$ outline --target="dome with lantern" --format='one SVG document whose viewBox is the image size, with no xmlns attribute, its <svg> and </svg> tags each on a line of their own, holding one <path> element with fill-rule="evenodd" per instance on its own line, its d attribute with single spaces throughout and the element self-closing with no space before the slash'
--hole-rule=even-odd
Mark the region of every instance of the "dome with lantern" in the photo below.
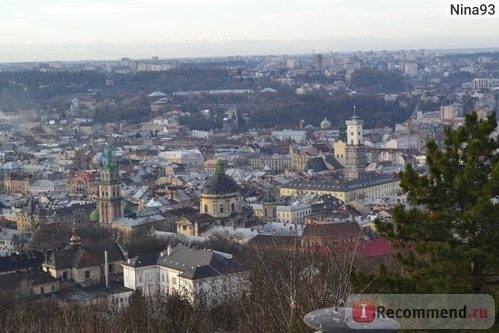
<svg viewBox="0 0 499 333">
<path fill-rule="evenodd" d="M 331 122 L 325 118 L 324 119 L 320 124 L 320 128 L 323 129 L 331 129 Z"/>
<path fill-rule="evenodd" d="M 240 188 L 236 181 L 231 177 L 225 174 L 224 166 L 222 160 L 217 160 L 215 168 L 215 175 L 211 176 L 206 182 L 202 190 L 200 201 L 200 214 L 207 214 L 214 217 L 226 217 L 240 210 L 242 202 L 241 199 Z"/>
</svg>

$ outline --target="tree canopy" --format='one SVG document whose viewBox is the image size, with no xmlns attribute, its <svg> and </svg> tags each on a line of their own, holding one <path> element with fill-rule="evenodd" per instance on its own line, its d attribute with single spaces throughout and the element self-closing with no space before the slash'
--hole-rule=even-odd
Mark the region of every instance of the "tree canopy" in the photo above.
<svg viewBox="0 0 499 333">
<path fill-rule="evenodd" d="M 475 112 L 466 115 L 464 124 L 454 131 L 448 126 L 445 130 L 444 147 L 439 147 L 434 141 L 427 143 L 427 172 L 421 176 L 409 164 L 400 175 L 400 186 L 407 195 L 409 207 L 401 205 L 394 209 L 392 221 L 388 223 L 377 221 L 377 228 L 381 235 L 389 238 L 399 245 L 399 271 L 395 272 L 383 267 L 377 276 L 372 275 L 363 282 L 373 281 L 371 287 L 386 288 L 389 280 L 391 292 L 440 293 L 483 293 L 496 294 L 499 283 L 499 191 L 499 144 L 496 130 L 497 124 L 494 112 L 485 120 L 479 120 Z"/>
</svg>

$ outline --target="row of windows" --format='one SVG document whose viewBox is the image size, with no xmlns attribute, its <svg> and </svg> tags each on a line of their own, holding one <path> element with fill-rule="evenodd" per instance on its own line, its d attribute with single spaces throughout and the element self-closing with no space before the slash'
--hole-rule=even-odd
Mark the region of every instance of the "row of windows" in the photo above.
<svg viewBox="0 0 499 333">
<path fill-rule="evenodd" d="M 235 203 L 232 203 L 230 207 L 230 211 L 232 212 L 236 211 L 236 208 Z M 219 213 L 224 213 L 224 204 L 220 204 L 219 207 Z M 206 205 L 205 203 L 204 208 L 204 213 L 208 213 L 209 212 L 207 203 Z"/>
</svg>

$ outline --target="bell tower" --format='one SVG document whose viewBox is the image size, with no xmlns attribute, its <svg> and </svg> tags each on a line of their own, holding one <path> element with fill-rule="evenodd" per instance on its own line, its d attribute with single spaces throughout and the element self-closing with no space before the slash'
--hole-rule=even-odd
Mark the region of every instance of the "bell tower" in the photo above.
<svg viewBox="0 0 499 333">
<path fill-rule="evenodd" d="M 99 224 L 105 224 L 112 223 L 113 220 L 124 216 L 124 200 L 122 195 L 120 178 L 117 165 L 113 162 L 112 155 L 112 150 L 110 147 L 107 151 L 107 160 L 101 169 L 99 188 L 98 208 L 99 214 Z"/>
<path fill-rule="evenodd" d="M 353 112 L 353 116 L 345 122 L 347 129 L 347 141 L 345 149 L 345 179 L 350 180 L 364 178 L 366 174 L 367 159 L 366 154 L 366 148 L 363 143 L 363 121 L 356 116 L 356 108 L 354 104 Z"/>
</svg>

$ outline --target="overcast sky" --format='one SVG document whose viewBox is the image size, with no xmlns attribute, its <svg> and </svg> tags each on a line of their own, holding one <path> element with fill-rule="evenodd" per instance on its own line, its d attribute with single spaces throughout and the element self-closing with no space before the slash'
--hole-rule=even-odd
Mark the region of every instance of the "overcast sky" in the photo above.
<svg viewBox="0 0 499 333">
<path fill-rule="evenodd" d="M 189 0 L 0 0 L 0 62 L 19 61 L 114 59 L 123 57 L 144 58 L 155 56 L 162 58 L 239 55 L 286 54 L 336 51 L 453 48 L 499 47 L 499 14 L 494 18 L 469 18 L 463 19 L 449 18 L 448 0 Z M 499 13 L 499 1 L 489 0 L 498 5 L 496 9 Z"/>
</svg>

